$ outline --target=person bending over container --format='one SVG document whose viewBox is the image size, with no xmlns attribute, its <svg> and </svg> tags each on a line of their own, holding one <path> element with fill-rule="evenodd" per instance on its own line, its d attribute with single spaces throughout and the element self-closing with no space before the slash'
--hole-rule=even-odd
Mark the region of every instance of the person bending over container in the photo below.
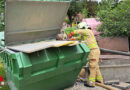
<svg viewBox="0 0 130 90">
<path fill-rule="evenodd" d="M 93 33 L 89 28 L 88 30 L 88 26 L 87 23 L 83 22 L 81 22 L 78 26 L 79 29 L 77 30 L 72 31 L 69 35 L 68 33 L 69 40 L 82 40 L 86 41 L 86 43 L 88 47 L 90 50 L 90 52 L 88 56 L 89 60 L 89 69 L 90 73 L 88 77 L 88 80 L 85 84 L 86 86 L 91 87 L 95 87 L 95 81 L 97 81 L 101 83 L 103 83 L 103 78 L 100 71 L 98 63 L 99 62 L 100 52 L 99 48 Z M 80 73 L 81 77 L 82 76 L 84 72 L 85 75 L 85 71 L 83 68 Z M 78 37 L 74 37 L 73 35 L 79 35 Z"/>
</svg>

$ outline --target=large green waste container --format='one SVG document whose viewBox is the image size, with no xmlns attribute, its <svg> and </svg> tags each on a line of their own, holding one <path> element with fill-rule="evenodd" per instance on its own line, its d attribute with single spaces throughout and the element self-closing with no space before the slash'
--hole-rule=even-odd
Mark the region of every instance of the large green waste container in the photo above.
<svg viewBox="0 0 130 90">
<path fill-rule="evenodd" d="M 27 54 L 20 52 L 14 52 L 6 51 L 0 54 L 1 57 L 3 61 L 8 79 L 8 82 L 12 90 L 54 90 L 61 90 L 74 84 L 79 73 L 83 65 L 85 65 L 88 60 L 87 61 L 87 57 L 89 50 L 90 49 L 86 48 L 85 44 L 81 44 L 72 47 L 68 47 L 52 48 L 45 49 L 34 53 L 28 54 Z"/>
<path fill-rule="evenodd" d="M 4 32 L 0 32 L 0 47 L 2 51 L 0 55 L 2 59 L 6 73 L 7 78 L 9 86 L 10 86 L 11 90 L 61 90 L 74 84 L 82 67 L 82 66 L 86 64 L 88 60 L 87 55 L 88 57 L 89 50 L 86 45 L 87 44 L 81 44 L 73 46 L 51 47 L 52 48 L 42 49 L 41 50 L 31 53 L 26 53 L 18 51 L 8 49 L 7 46 L 17 45 L 25 43 L 29 43 L 41 41 L 46 40 L 53 40 L 59 32 L 61 28 L 63 20 L 66 15 L 69 6 L 69 2 L 57 2 L 29 1 L 7 1 L 6 4 L 5 9 L 6 7 L 5 16 L 5 30 Z"/>
</svg>

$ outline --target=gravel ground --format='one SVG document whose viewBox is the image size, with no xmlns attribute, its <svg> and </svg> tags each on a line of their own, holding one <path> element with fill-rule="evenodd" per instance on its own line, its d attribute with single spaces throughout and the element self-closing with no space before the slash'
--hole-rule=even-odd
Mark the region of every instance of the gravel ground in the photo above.
<svg viewBox="0 0 130 90">
<path fill-rule="evenodd" d="M 78 81 L 75 85 L 69 88 L 63 90 L 108 90 L 103 88 L 97 86 L 94 88 L 90 88 L 83 85 L 85 84 L 81 83 L 78 83 Z"/>
</svg>

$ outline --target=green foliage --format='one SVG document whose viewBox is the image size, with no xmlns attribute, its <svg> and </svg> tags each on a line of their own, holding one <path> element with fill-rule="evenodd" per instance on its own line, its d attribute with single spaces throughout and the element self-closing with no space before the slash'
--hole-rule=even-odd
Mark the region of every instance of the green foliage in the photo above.
<svg viewBox="0 0 130 90">
<path fill-rule="evenodd" d="M 91 16 L 95 17 L 96 15 L 97 10 L 98 2 L 89 0 L 83 0 L 83 8 L 82 13 L 84 17 L 91 17 Z"/>
<path fill-rule="evenodd" d="M 83 8 L 82 2 L 78 1 L 75 1 L 75 0 L 71 2 L 70 7 L 67 14 L 68 14 L 68 16 L 71 24 L 73 20 L 72 16 L 73 17 L 78 16 L 76 15 L 80 12 L 82 12 L 82 8 Z"/>
<path fill-rule="evenodd" d="M 101 1 L 103 2 L 99 3 L 98 8 L 98 10 L 102 10 L 111 9 L 117 6 L 119 1 L 120 0 L 103 0 Z"/>
<path fill-rule="evenodd" d="M 65 32 L 68 34 L 75 30 L 77 30 L 77 28 L 75 27 L 69 27 L 65 29 Z"/>
<path fill-rule="evenodd" d="M 83 6 L 82 11 L 83 18 L 87 18 L 88 16 L 88 9 L 87 5 L 88 7 L 87 0 L 83 0 L 83 4 L 82 2 Z"/>
<path fill-rule="evenodd" d="M 0 90 L 10 90 L 8 85 L 7 82 L 5 73 L 4 68 L 0 57 L 0 77 L 1 75 L 4 79 L 4 82 L 6 82 L 6 85 L 0 87 L 2 87 Z"/>
<path fill-rule="evenodd" d="M 96 15 L 98 4 L 98 2 L 94 1 L 88 1 L 87 4 L 88 16 L 89 17 L 95 17 Z"/>
<path fill-rule="evenodd" d="M 4 70 L 1 60 L 0 61 L 0 76 L 3 76 L 4 79 L 6 79 Z"/>
<path fill-rule="evenodd" d="M 83 18 L 87 18 L 88 16 L 88 11 L 85 7 L 84 9 L 82 9 Z"/>
<path fill-rule="evenodd" d="M 67 24 L 70 24 L 70 20 L 68 18 L 64 20 Z"/>
<path fill-rule="evenodd" d="M 77 30 L 77 28 L 75 27 L 69 27 L 65 29 L 66 34 L 68 34 L 75 30 Z M 73 35 L 73 37 L 79 37 L 81 35 Z"/>
<path fill-rule="evenodd" d="M 97 14 L 100 19 L 100 20 L 102 23 L 102 24 L 98 29 L 99 31 L 104 32 L 103 36 L 113 36 L 111 37 L 118 36 L 122 36 L 120 37 L 126 36 L 130 36 L 130 4 L 129 0 L 126 0 L 119 3 L 117 3 L 117 0 L 103 0 L 102 4 L 100 4 L 99 8 L 101 9 L 97 12 L 99 13 Z"/>
<path fill-rule="evenodd" d="M 78 0 L 72 0 L 71 4 L 70 5 L 70 9 L 69 7 L 68 13 L 67 13 L 71 24 L 73 20 L 72 16 L 73 17 L 76 17 L 79 12 L 81 12 L 82 13 L 84 18 L 94 16 L 92 17 L 96 16 L 97 7 L 98 3 L 93 1 L 83 0 L 82 1 Z"/>
<path fill-rule="evenodd" d="M 4 30 L 4 0 L 0 0 L 0 31 Z"/>
</svg>

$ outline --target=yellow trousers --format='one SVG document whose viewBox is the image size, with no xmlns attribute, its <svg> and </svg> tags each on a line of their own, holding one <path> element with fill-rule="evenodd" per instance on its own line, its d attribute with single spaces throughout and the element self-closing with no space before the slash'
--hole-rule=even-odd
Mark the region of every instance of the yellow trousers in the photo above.
<svg viewBox="0 0 130 90">
<path fill-rule="evenodd" d="M 103 83 L 103 79 L 100 71 L 98 63 L 99 61 L 100 54 L 100 50 L 97 48 L 98 49 L 94 49 L 90 50 L 89 57 L 88 55 L 89 61 L 89 69 L 90 73 L 88 79 L 88 84 L 91 86 L 95 86 L 95 81 L 99 81 L 99 82 Z M 85 69 L 82 69 L 80 73 L 80 76 L 83 77 L 85 76 Z"/>
<path fill-rule="evenodd" d="M 90 74 L 88 80 L 88 84 L 92 86 L 95 86 L 95 82 L 96 80 L 102 83 L 103 83 L 103 79 L 100 71 L 98 63 L 99 61 L 100 54 L 100 50 L 98 48 L 96 49 L 92 49 L 90 52 L 89 57 L 88 55 L 89 61 L 89 68 Z"/>
</svg>

